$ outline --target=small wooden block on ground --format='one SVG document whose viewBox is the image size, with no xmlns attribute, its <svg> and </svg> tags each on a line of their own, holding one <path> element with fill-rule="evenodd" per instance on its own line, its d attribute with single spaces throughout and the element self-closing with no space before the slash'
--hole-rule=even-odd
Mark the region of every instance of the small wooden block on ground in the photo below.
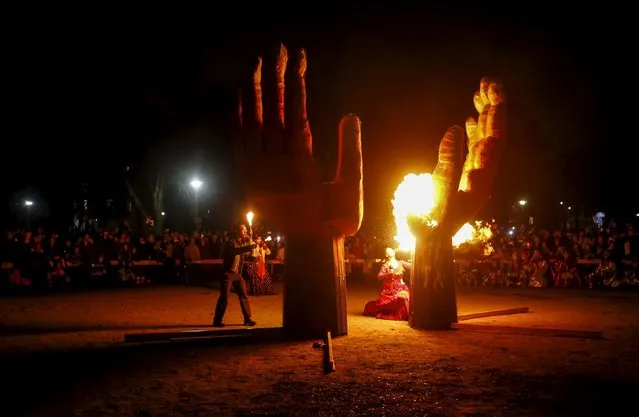
<svg viewBox="0 0 639 417">
<path fill-rule="evenodd" d="M 452 329 L 461 330 L 510 334 L 537 335 L 560 337 L 577 338 L 600 340 L 604 339 L 602 331 L 562 329 L 544 328 L 524 327 L 502 326 L 471 324 L 453 324 Z"/>
<path fill-rule="evenodd" d="M 335 363 L 333 353 L 333 347 L 331 333 L 329 330 L 327 333 L 325 346 L 324 347 L 324 372 L 326 373 L 335 372 L 336 368 L 335 367 Z"/>
<path fill-rule="evenodd" d="M 508 315 L 527 313 L 530 311 L 529 307 L 520 307 L 516 308 L 497 310 L 475 313 L 464 314 L 458 315 L 458 320 L 462 321 L 479 318 Z"/>
</svg>

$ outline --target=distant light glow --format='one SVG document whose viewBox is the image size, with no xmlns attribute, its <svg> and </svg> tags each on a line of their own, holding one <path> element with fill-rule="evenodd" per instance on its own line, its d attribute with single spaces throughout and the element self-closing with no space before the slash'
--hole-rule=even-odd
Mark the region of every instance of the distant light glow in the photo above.
<svg viewBox="0 0 639 417">
<path fill-rule="evenodd" d="M 33 201 L 27 200 L 24 202 L 25 206 L 31 206 L 35 203 L 31 202 Z"/>
<path fill-rule="evenodd" d="M 166 213 L 165 212 L 161 212 L 161 216 L 165 216 Z"/>
<path fill-rule="evenodd" d="M 600 228 L 604 227 L 603 226 L 605 215 L 605 213 L 601 212 L 597 212 L 593 217 L 594 223 Z"/>
<path fill-rule="evenodd" d="M 203 184 L 203 182 L 197 179 L 195 179 L 191 181 L 190 184 L 193 189 L 198 190 Z"/>
<path fill-rule="evenodd" d="M 527 203 L 527 201 L 525 200 L 520 200 L 519 203 L 520 206 L 525 206 Z"/>
</svg>

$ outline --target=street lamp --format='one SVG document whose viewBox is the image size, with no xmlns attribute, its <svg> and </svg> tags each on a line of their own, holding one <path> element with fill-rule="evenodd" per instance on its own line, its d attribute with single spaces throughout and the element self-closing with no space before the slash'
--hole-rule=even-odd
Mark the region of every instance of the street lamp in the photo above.
<svg viewBox="0 0 639 417">
<path fill-rule="evenodd" d="M 195 213 L 196 231 L 199 232 L 200 230 L 199 212 L 198 203 L 198 192 L 202 185 L 203 185 L 202 181 L 201 181 L 197 179 L 193 179 L 190 183 L 190 186 L 194 189 L 195 197 Z"/>
<path fill-rule="evenodd" d="M 34 204 L 33 201 L 29 200 L 25 200 L 24 203 L 26 214 L 26 223 L 27 229 L 30 229 L 30 210 L 29 208 Z"/>
</svg>

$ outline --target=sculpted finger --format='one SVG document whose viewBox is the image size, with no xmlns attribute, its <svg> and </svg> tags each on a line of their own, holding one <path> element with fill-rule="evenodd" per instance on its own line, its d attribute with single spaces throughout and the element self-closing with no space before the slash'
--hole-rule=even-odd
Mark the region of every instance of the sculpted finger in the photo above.
<svg viewBox="0 0 639 417">
<path fill-rule="evenodd" d="M 284 44 L 280 43 L 279 52 L 276 65 L 277 85 L 277 101 L 278 113 L 277 117 L 281 128 L 283 129 L 285 125 L 285 77 L 288 61 L 288 53 Z"/>
<path fill-rule="evenodd" d="M 307 58 L 305 50 L 301 49 L 297 55 L 294 69 L 291 73 L 288 84 L 290 87 L 287 93 L 288 101 L 288 105 L 286 109 L 287 116 L 286 121 L 287 139 L 286 148 L 292 152 L 296 152 L 312 154 L 312 136 L 307 111 L 307 100 L 305 79 L 307 67 Z"/>
<path fill-rule="evenodd" d="M 493 83 L 489 88 L 488 93 L 491 104 L 486 116 L 485 127 L 485 136 L 503 140 L 506 136 L 504 131 L 506 127 L 506 117 L 505 95 L 502 84 L 498 83 Z"/>
<path fill-rule="evenodd" d="M 456 202 L 456 214 L 459 217 L 456 222 L 460 225 L 464 223 L 480 209 L 488 198 L 494 183 L 504 149 L 504 142 L 499 138 L 489 137 L 477 143 L 467 156 L 464 167 L 458 191 L 458 196 Z"/>
<path fill-rule="evenodd" d="M 487 93 L 489 101 L 492 106 L 496 106 L 502 104 L 505 100 L 505 93 L 503 85 L 500 81 L 495 81 L 489 84 L 488 91 Z"/>
<path fill-rule="evenodd" d="M 355 234 L 361 225 L 363 217 L 363 172 L 361 130 L 361 120 L 356 116 L 351 114 L 342 118 L 339 127 L 337 170 L 333 181 L 339 190 L 340 197 L 334 202 L 339 206 L 334 208 L 334 212 L 339 214 L 337 225 L 338 230 L 345 235 Z"/>
<path fill-rule="evenodd" d="M 254 116 L 257 124 L 260 129 L 263 125 L 263 112 L 262 89 L 262 65 L 263 61 L 261 57 L 258 57 L 258 62 L 253 74 L 253 88 L 255 100 L 255 112 Z"/>
<path fill-rule="evenodd" d="M 490 103 L 489 96 L 488 98 L 488 93 L 489 87 L 492 81 L 489 77 L 483 77 L 480 82 L 480 96 L 481 100 L 484 105 L 489 105 Z"/>
<path fill-rule="evenodd" d="M 465 125 L 466 129 L 466 134 L 468 139 L 467 146 L 468 150 L 472 149 L 475 144 L 477 143 L 478 139 L 477 122 L 475 118 L 469 117 L 466 121 Z"/>
<path fill-rule="evenodd" d="M 465 141 L 464 130 L 458 126 L 452 126 L 446 133 L 440 142 L 438 162 L 432 175 L 437 195 L 437 205 L 433 213 L 433 218 L 439 222 L 444 222 L 451 199 L 454 195 L 459 183 L 462 170 Z"/>
<path fill-rule="evenodd" d="M 338 156 L 336 172 L 333 179 L 334 182 L 349 183 L 358 187 L 362 180 L 362 155 L 361 132 L 361 121 L 356 115 L 350 114 L 342 118 L 339 125 L 338 140 Z"/>
<path fill-rule="evenodd" d="M 481 98 L 481 95 L 479 90 L 477 90 L 474 95 L 473 98 L 473 102 L 476 109 L 478 113 L 482 112 L 485 105 Z"/>
<path fill-rule="evenodd" d="M 241 90 L 241 95 L 240 99 L 241 105 L 241 127 L 243 146 L 246 151 L 255 151 L 262 148 L 261 138 L 263 121 L 262 98 L 261 80 L 262 78 L 262 58 L 259 56 L 252 69 L 250 77 L 246 77 Z"/>
<path fill-rule="evenodd" d="M 478 122 L 478 141 L 486 137 L 486 120 L 488 113 L 490 109 L 490 101 L 488 95 L 490 81 L 488 77 L 483 77 L 480 82 L 479 99 L 480 104 L 481 102 L 481 110 L 479 111 Z"/>
<path fill-rule="evenodd" d="M 263 98 L 264 108 L 264 125 L 262 131 L 262 138 L 265 151 L 279 154 L 283 151 L 284 143 L 284 123 L 285 95 L 285 77 L 288 59 L 288 53 L 285 46 L 279 43 L 269 56 L 267 63 L 263 68 L 262 79 Z"/>
<path fill-rule="evenodd" d="M 332 180 L 325 184 L 324 210 L 326 222 L 326 228 L 336 235 L 348 236 L 355 234 L 361 225 L 363 217 L 363 172 L 361 134 L 361 123 L 358 117 L 354 115 L 343 116 L 339 124 L 338 141 L 338 156 L 336 172 Z"/>
</svg>

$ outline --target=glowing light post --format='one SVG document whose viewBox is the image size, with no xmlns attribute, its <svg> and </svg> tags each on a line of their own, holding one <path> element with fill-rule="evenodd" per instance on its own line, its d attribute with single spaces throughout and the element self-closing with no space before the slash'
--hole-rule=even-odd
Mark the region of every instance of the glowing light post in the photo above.
<svg viewBox="0 0 639 417">
<path fill-rule="evenodd" d="M 30 207 L 34 204 L 33 201 L 29 200 L 25 200 L 24 203 L 25 208 L 26 212 L 26 223 L 27 229 L 30 229 Z"/>
<path fill-rule="evenodd" d="M 198 192 L 202 185 L 203 185 L 202 181 L 198 180 L 199 179 L 195 179 L 190 182 L 190 186 L 194 189 L 195 197 L 195 214 L 196 232 L 200 232 L 200 223 L 199 215 Z"/>
<path fill-rule="evenodd" d="M 252 240 L 253 237 L 252 224 L 254 216 L 254 212 L 250 211 L 246 214 L 247 221 L 249 226 L 249 233 Z"/>
</svg>

